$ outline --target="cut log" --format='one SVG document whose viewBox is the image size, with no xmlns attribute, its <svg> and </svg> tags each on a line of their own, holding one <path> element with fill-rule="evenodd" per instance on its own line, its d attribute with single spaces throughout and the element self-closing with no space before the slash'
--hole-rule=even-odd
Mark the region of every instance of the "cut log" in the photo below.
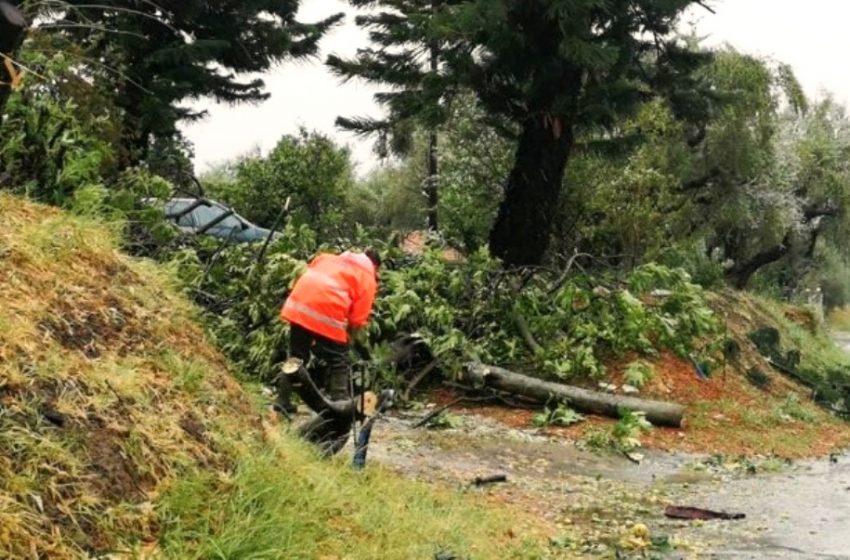
<svg viewBox="0 0 850 560">
<path fill-rule="evenodd" d="M 486 386 L 502 391 L 535 399 L 542 403 L 554 400 L 565 402 L 577 411 L 619 418 L 621 408 L 645 413 L 646 419 L 654 425 L 662 426 L 681 427 L 686 407 L 678 404 L 660 401 L 645 400 L 633 397 L 613 395 L 572 386 L 544 381 L 494 366 L 472 363 L 467 365 L 465 373 L 465 381 L 475 386 Z"/>
<path fill-rule="evenodd" d="M 282 373 L 288 377 L 292 387 L 310 408 L 316 413 L 320 413 L 326 410 L 338 417 L 368 416 L 374 414 L 377 402 L 377 396 L 371 392 L 366 392 L 362 397 L 358 396 L 350 399 L 336 401 L 328 399 L 317 387 L 304 366 L 303 361 L 297 358 L 289 358 L 281 367 Z M 361 400 L 364 406 L 361 408 Z"/>
</svg>

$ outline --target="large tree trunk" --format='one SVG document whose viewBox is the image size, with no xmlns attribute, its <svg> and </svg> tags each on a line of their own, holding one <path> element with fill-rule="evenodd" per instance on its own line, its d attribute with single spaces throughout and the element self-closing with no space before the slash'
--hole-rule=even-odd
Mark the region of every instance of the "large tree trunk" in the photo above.
<svg viewBox="0 0 850 560">
<path fill-rule="evenodd" d="M 438 228 L 439 180 L 438 153 L 438 137 L 436 131 L 432 131 L 429 136 L 428 161 L 428 176 L 426 180 L 426 193 L 428 204 L 428 226 L 429 230 L 436 232 Z"/>
<path fill-rule="evenodd" d="M 726 272 L 726 278 L 737 290 L 744 290 L 748 285 L 753 275 L 760 269 L 784 257 L 790 251 L 792 239 L 790 231 L 780 244 L 764 250 L 747 260 L 735 262 L 735 265 Z"/>
<path fill-rule="evenodd" d="M 466 381 L 476 386 L 486 386 L 502 391 L 531 398 L 545 403 L 553 399 L 564 401 L 577 411 L 619 418 L 621 408 L 646 413 L 646 419 L 654 425 L 681 427 L 686 407 L 677 404 L 602 393 L 572 386 L 543 381 L 493 366 L 478 364 L 469 364 L 465 373 Z"/>
<path fill-rule="evenodd" d="M 574 143 L 572 127 L 562 122 L 559 117 L 542 116 L 538 114 L 526 120 L 520 137 L 513 168 L 509 177 L 504 198 L 500 207 L 498 217 L 490 235 L 490 246 L 492 254 L 501 258 L 507 266 L 539 265 L 548 249 L 552 226 L 557 209 L 567 161 Z"/>
<path fill-rule="evenodd" d="M 26 33 L 27 23 L 17 7 L 20 3 L 16 1 L 11 2 L 0 0 L 0 119 L 4 115 L 5 105 L 11 93 L 14 76 L 10 74 L 8 66 L 15 58 L 20 47 L 23 43 Z"/>
</svg>

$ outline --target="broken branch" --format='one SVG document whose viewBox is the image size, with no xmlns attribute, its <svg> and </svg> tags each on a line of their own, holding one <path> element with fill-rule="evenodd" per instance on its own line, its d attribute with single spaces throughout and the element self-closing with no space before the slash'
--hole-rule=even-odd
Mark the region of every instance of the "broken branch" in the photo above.
<svg viewBox="0 0 850 560">
<path fill-rule="evenodd" d="M 438 360 L 434 359 L 419 373 L 414 378 L 403 393 L 403 400 L 408 401 L 414 388 L 434 370 L 439 364 Z"/>
</svg>

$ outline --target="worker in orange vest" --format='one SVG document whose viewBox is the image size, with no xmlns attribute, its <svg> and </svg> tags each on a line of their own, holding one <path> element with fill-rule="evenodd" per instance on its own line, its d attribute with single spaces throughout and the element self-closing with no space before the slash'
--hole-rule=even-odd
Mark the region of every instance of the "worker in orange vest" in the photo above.
<svg viewBox="0 0 850 560">
<path fill-rule="evenodd" d="M 281 318 L 290 324 L 290 357 L 297 357 L 305 363 L 316 386 L 332 400 L 351 398 L 349 344 L 353 332 L 366 326 L 372 310 L 377 290 L 377 276 L 381 263 L 379 254 L 371 249 L 363 253 L 345 252 L 339 255 L 320 254 L 309 263 L 307 271 L 297 280 L 281 311 Z M 300 431 L 305 438 L 316 443 L 328 454 L 336 453 L 344 446 L 351 428 L 352 418 L 329 418 L 320 413 L 319 417 L 307 423 Z M 291 387 L 283 374 L 278 383 L 278 409 L 291 410 Z"/>
</svg>

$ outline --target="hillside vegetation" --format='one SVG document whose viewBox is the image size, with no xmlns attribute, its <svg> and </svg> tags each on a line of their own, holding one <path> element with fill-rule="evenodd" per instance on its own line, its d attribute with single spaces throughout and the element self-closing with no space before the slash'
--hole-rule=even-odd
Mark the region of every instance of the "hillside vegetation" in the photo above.
<svg viewBox="0 0 850 560">
<path fill-rule="evenodd" d="M 654 363 L 655 375 L 644 388 L 647 394 L 680 402 L 688 406 L 686 429 L 682 432 L 671 430 L 656 430 L 648 436 L 648 444 L 665 449 L 704 453 L 720 453 L 738 455 L 776 455 L 787 458 L 820 456 L 844 449 L 850 442 L 850 425 L 838 416 L 847 414 L 848 401 L 846 392 L 850 381 L 850 356 L 836 345 L 829 331 L 813 309 L 773 301 L 756 295 L 729 290 L 709 293 L 709 303 L 722 325 L 721 339 L 724 346 L 708 379 L 699 378 L 692 363 L 666 353 Z"/>
<path fill-rule="evenodd" d="M 0 195 L 0 557 L 76 558 L 108 553 L 183 558 L 420 558 L 445 550 L 480 558 L 538 556 L 532 543 L 520 543 L 521 516 L 509 511 L 495 512 L 468 498 L 434 491 L 372 468 L 365 474 L 354 473 L 347 465 L 319 461 L 312 452 L 279 429 L 263 425 L 251 395 L 229 376 L 226 363 L 193 320 L 194 311 L 170 286 L 169 277 L 150 264 L 120 255 L 111 228 L 18 198 Z"/>
<path fill-rule="evenodd" d="M 638 446 L 705 455 L 718 466 L 726 455 L 777 460 L 834 454 L 850 441 L 850 333 L 829 332 L 822 319 L 850 331 L 850 111 L 829 92 L 810 97 L 791 65 L 728 45 L 710 45 L 689 22 L 717 11 L 702 0 L 393 0 L 212 2 L 179 0 L 105 2 L 0 0 L 0 559 L 90 557 L 380 559 L 546 558 L 571 551 L 649 554 L 648 534 L 623 547 L 624 500 L 594 472 L 565 473 L 586 468 L 573 451 L 647 475 Z M 393 437 L 376 436 L 367 472 L 353 472 L 348 456 L 326 461 L 265 414 L 260 384 L 274 384 L 287 353 L 289 325 L 279 319 L 280 305 L 316 254 L 368 248 L 381 254 L 380 288 L 368 325 L 352 342 L 352 382 L 365 390 L 396 389 L 406 410 L 380 426 L 398 428 L 409 459 L 402 478 L 383 470 L 405 450 L 383 446 Z M 375 159 L 364 171 L 365 154 L 340 143 L 336 134 L 273 122 L 220 129 L 191 103 L 260 104 L 284 86 L 264 82 L 279 68 L 304 60 L 318 69 L 320 55 L 337 92 L 364 80 L 374 92 L 374 110 L 358 117 L 350 103 L 321 105 L 322 119 L 373 143 Z M 451 471 L 450 445 L 475 467 L 505 470 L 510 482 L 483 490 L 443 491 L 408 480 L 415 472 L 436 483 L 469 487 L 471 470 Z M 516 476 L 505 437 L 519 430 L 556 448 L 563 461 L 542 469 L 539 442 L 515 453 L 535 470 L 539 493 Z M 493 460 L 455 436 L 465 421 L 475 440 L 491 424 L 487 414 L 505 421 L 512 431 L 494 429 Z M 344 22 L 361 30 L 363 45 L 348 58 L 325 40 Z M 450 440 L 446 448 L 406 438 L 418 421 Z M 302 100 L 324 94 L 294 73 L 284 87 Z M 594 391 L 602 410 L 542 381 Z M 647 399 L 673 402 L 674 421 L 658 422 Z M 478 375 L 487 368 L 508 370 L 513 387 Z M 780 520 L 812 540 L 802 518 Z M 570 537 L 571 509 L 586 519 Z M 210 149 L 226 159 L 206 168 Z M 240 144 L 266 145 L 240 154 Z M 607 518 L 610 540 L 598 533 Z"/>
</svg>

